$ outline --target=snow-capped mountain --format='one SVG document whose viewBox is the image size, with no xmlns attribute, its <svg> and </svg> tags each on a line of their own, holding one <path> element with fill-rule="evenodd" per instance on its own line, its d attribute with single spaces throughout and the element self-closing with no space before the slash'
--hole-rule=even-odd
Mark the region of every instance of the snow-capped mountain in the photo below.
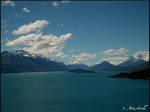
<svg viewBox="0 0 150 112">
<path fill-rule="evenodd" d="M 32 54 L 29 53 L 23 50 L 14 50 L 16 51 L 12 51 L 8 52 L 10 51 L 5 51 L 1 53 L 1 56 L 16 56 L 14 55 L 18 56 L 16 55 L 21 56 L 25 56 L 32 57 Z"/>
<path fill-rule="evenodd" d="M 103 62 L 99 64 L 94 65 L 89 69 L 96 70 L 110 70 L 116 67 L 114 66 L 116 65 L 113 65 L 110 63 L 106 61 L 103 61 Z"/>
<path fill-rule="evenodd" d="M 137 65 L 145 64 L 147 62 L 144 60 L 135 58 L 131 56 L 128 58 L 129 59 L 125 61 L 118 65 L 118 67 L 122 67 L 133 66 L 139 66 Z"/>
<path fill-rule="evenodd" d="M 5 51 L 1 53 L 1 63 L 2 67 L 1 71 L 4 72 L 34 72 L 51 71 L 62 71 L 67 70 L 67 67 L 61 62 L 51 61 L 53 60 L 48 59 L 45 57 L 39 55 L 33 54 L 30 53 L 23 50 L 17 50 L 15 51 L 10 51 L 12 52 Z"/>
<path fill-rule="evenodd" d="M 129 57 L 129 59 L 125 61 L 120 64 L 116 65 L 114 65 L 106 61 L 102 62 L 102 63 L 94 65 L 91 67 L 90 68 L 90 69 L 95 70 L 135 70 L 135 69 L 147 67 L 147 63 L 149 63 L 144 60 L 140 59 L 138 59 L 133 57 Z"/>
<path fill-rule="evenodd" d="M 16 50 L 14 51 L 9 51 L 11 52 L 6 51 L 2 52 L 1 56 L 5 55 L 9 56 L 10 55 L 14 55 L 18 56 L 16 55 L 21 56 L 31 57 L 35 58 L 40 57 L 47 58 L 42 55 L 34 54 L 35 53 L 30 53 L 26 51 L 22 50 Z"/>
<path fill-rule="evenodd" d="M 71 64 L 67 65 L 62 62 L 57 62 L 47 58 L 41 55 L 34 54 L 27 52 L 23 50 L 17 50 L 15 51 L 10 51 L 12 52 L 5 51 L 1 53 L 1 71 L 4 72 L 8 73 L 9 72 L 35 72 L 52 71 L 67 71 L 71 69 L 78 69 L 76 68 L 83 69 L 100 70 L 131 70 L 135 68 L 139 68 L 139 66 L 145 66 L 144 64 L 148 63 L 147 62 L 143 60 L 134 58 L 135 57 L 130 57 L 129 59 L 118 65 L 114 65 L 106 61 L 103 62 L 99 64 L 94 65 L 90 67 L 83 64 Z"/>
</svg>

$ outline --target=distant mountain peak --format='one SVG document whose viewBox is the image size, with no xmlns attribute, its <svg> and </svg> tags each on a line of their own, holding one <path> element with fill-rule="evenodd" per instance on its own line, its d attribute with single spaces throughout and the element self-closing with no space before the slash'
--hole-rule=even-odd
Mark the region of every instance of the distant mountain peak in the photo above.
<svg viewBox="0 0 150 112">
<path fill-rule="evenodd" d="M 95 65 L 114 65 L 112 64 L 111 63 L 107 61 L 104 61 Z"/>
<path fill-rule="evenodd" d="M 142 59 L 135 58 L 132 56 L 131 56 L 128 58 L 129 59 L 119 64 L 118 66 L 121 67 L 134 66 L 135 66 L 146 63 L 146 61 Z"/>
<path fill-rule="evenodd" d="M 1 53 L 1 59 L 2 65 L 1 63 L 2 68 L 2 72 L 4 73 L 21 72 L 34 72 L 51 71 L 62 71 L 67 70 L 67 68 L 65 64 L 61 62 L 59 62 L 53 61 L 45 57 L 41 57 L 40 55 L 32 54 L 26 51 L 22 50 L 16 50 L 14 51 L 5 51 Z"/>
<path fill-rule="evenodd" d="M 129 56 L 127 61 L 131 61 L 136 62 L 134 61 L 140 60 L 132 56 Z"/>
<path fill-rule="evenodd" d="M 107 61 L 104 61 L 99 64 L 111 64 L 111 63 Z"/>
<path fill-rule="evenodd" d="M 86 65 L 81 63 L 82 64 L 77 63 L 75 64 L 69 64 L 67 65 L 69 69 L 78 69 L 79 68 L 84 69 L 88 69 L 90 68 Z"/>
<path fill-rule="evenodd" d="M 91 69 L 96 70 L 110 70 L 116 66 L 112 64 L 107 61 L 104 61 L 100 63 L 92 66 Z"/>
<path fill-rule="evenodd" d="M 24 50 L 16 50 L 12 51 L 6 51 L 2 52 L 1 56 L 5 56 L 12 55 L 16 56 L 14 55 L 18 56 L 16 55 L 20 56 L 31 57 L 35 58 L 39 57 L 46 58 L 45 56 L 36 54 L 35 53 L 31 53 Z"/>
<path fill-rule="evenodd" d="M 17 50 L 9 52 L 15 55 L 24 55 L 22 56 L 26 55 L 30 56 L 32 55 L 28 52 L 23 50 Z"/>
</svg>

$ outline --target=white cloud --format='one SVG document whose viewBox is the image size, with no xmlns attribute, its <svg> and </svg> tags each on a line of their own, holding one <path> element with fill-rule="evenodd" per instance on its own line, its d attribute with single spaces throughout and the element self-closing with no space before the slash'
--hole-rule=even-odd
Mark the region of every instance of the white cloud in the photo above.
<svg viewBox="0 0 150 112">
<path fill-rule="evenodd" d="M 25 8 L 22 8 L 23 11 L 27 13 L 31 12 L 30 11 L 30 10 L 24 7 Z"/>
<path fill-rule="evenodd" d="M 82 63 L 88 66 L 93 66 L 94 64 L 95 63 L 87 62 Z"/>
<path fill-rule="evenodd" d="M 127 58 L 129 57 L 107 57 L 103 58 L 100 62 L 96 64 L 100 64 L 99 63 L 105 61 L 111 62 L 109 63 L 116 65 L 121 63 L 129 59 Z"/>
<path fill-rule="evenodd" d="M 62 3 L 70 3 L 72 1 L 66 0 L 62 0 Z"/>
<path fill-rule="evenodd" d="M 65 58 L 69 56 L 70 55 L 65 55 L 61 56 L 61 58 Z"/>
<path fill-rule="evenodd" d="M 105 51 L 100 53 L 100 54 L 107 55 L 119 55 L 124 54 L 128 52 L 128 50 L 124 48 L 119 48 L 121 49 L 118 49 L 114 50 L 116 49 L 111 49 L 105 50 Z"/>
<path fill-rule="evenodd" d="M 61 54 L 57 54 L 64 48 L 64 44 L 66 40 L 72 37 L 72 34 L 70 33 L 65 34 L 58 37 L 51 34 L 49 35 L 43 35 L 40 33 L 31 33 L 33 34 L 29 34 L 24 36 L 20 36 L 20 37 L 5 44 L 7 46 L 21 46 L 24 48 L 22 49 L 31 53 L 44 55 L 44 56 L 49 58 L 49 57 L 53 55 L 54 56 L 56 56 L 56 53 L 58 57 Z M 60 57 L 64 58 L 68 56 L 67 55 L 63 55 Z"/>
<path fill-rule="evenodd" d="M 96 59 L 96 54 L 82 53 L 78 55 L 71 55 L 73 56 L 69 59 L 71 60 L 73 60 L 66 64 L 84 64 L 89 66 L 94 65 L 90 62 L 87 61 L 94 59 L 95 57 Z M 74 51 L 74 50 L 73 49 L 73 51 Z"/>
<path fill-rule="evenodd" d="M 30 32 L 34 32 L 32 31 L 36 32 L 40 32 L 45 26 L 49 24 L 49 22 L 45 20 L 38 20 L 34 22 L 27 25 L 23 25 L 18 28 L 18 29 L 13 31 L 13 34 L 16 35 L 22 34 L 26 34 Z"/>
<path fill-rule="evenodd" d="M 104 61 L 107 61 L 111 63 L 112 64 L 116 65 L 128 60 L 129 60 L 130 57 L 126 56 L 122 57 L 107 57 L 101 58 L 103 59 L 96 63 L 97 64 L 98 64 Z M 142 59 L 146 61 L 150 60 L 149 59 L 149 51 L 138 51 L 132 56 L 136 59 Z"/>
<path fill-rule="evenodd" d="M 38 40 L 42 35 L 40 33 L 38 34 L 30 34 L 23 36 L 20 37 L 14 40 L 7 43 L 6 42 L 6 46 L 23 46 L 21 45 L 25 46 L 28 45 L 26 46 L 31 46 L 35 43 L 33 42 L 37 42 Z"/>
<path fill-rule="evenodd" d="M 59 3 L 56 1 L 55 0 L 52 4 L 52 6 L 57 7 L 59 6 Z"/>
<path fill-rule="evenodd" d="M 65 64 L 68 64 L 66 65 L 73 64 L 84 64 L 88 66 L 90 66 L 94 65 L 94 64 L 90 62 L 86 62 L 84 61 L 85 62 L 78 61 L 74 60 L 76 61 L 71 61 Z"/>
<path fill-rule="evenodd" d="M 61 57 L 63 54 L 63 52 L 58 52 L 60 53 L 56 54 L 56 57 Z"/>
<path fill-rule="evenodd" d="M 72 64 L 82 64 L 78 61 L 73 61 L 66 63 L 67 65 Z"/>
<path fill-rule="evenodd" d="M 16 4 L 12 1 L 8 0 L 9 1 L 3 1 L 3 5 L 8 6 L 14 7 L 15 5 Z"/>
<path fill-rule="evenodd" d="M 83 61 L 90 60 L 96 58 L 96 54 L 93 54 L 83 53 L 79 55 L 72 55 L 73 59 L 74 57 L 76 61 Z"/>
<path fill-rule="evenodd" d="M 55 0 L 52 4 L 52 6 L 57 7 L 62 4 L 68 3 L 72 2 L 68 0 L 64 0 L 60 2 L 56 1 Z"/>
<path fill-rule="evenodd" d="M 146 61 L 150 60 L 149 59 L 149 51 L 138 51 L 134 54 L 134 58 L 138 59 L 142 59 Z"/>
<path fill-rule="evenodd" d="M 65 58 L 69 56 L 70 55 L 66 55 L 62 52 L 60 52 L 56 54 L 56 57 Z"/>
</svg>

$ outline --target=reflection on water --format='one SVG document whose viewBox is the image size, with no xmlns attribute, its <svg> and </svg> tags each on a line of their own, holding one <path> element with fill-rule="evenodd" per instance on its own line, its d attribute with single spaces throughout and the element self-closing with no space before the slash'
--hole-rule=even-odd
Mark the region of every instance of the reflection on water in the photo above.
<svg viewBox="0 0 150 112">
<path fill-rule="evenodd" d="M 116 71 L 110 72 L 103 71 L 92 74 L 88 73 L 80 74 L 65 72 L 52 72 L 30 73 L 16 73 L 2 74 L 1 78 L 2 88 L 2 95 L 1 93 L 2 101 L 2 112 L 122 112 L 124 107 L 128 108 L 129 106 L 136 107 L 141 105 L 141 107 L 145 105 L 149 105 L 149 81 L 141 80 L 118 79 L 112 78 L 108 78 L 109 75 L 113 75 L 117 73 Z M 148 109 L 145 110 L 148 111 Z"/>
</svg>

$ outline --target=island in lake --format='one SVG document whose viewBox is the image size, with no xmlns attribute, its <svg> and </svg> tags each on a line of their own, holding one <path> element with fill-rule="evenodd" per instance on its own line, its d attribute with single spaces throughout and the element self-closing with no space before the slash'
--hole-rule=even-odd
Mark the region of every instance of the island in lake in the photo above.
<svg viewBox="0 0 150 112">
<path fill-rule="evenodd" d="M 137 79 L 150 80 L 150 74 L 149 69 L 145 69 L 143 70 L 137 71 L 129 73 L 120 73 L 116 75 L 112 76 L 110 76 L 108 77 L 115 78 L 124 78 L 133 79 Z"/>
<path fill-rule="evenodd" d="M 73 70 L 69 70 L 69 72 L 80 73 L 95 73 L 95 71 L 88 70 L 82 69 L 75 69 Z"/>
</svg>

